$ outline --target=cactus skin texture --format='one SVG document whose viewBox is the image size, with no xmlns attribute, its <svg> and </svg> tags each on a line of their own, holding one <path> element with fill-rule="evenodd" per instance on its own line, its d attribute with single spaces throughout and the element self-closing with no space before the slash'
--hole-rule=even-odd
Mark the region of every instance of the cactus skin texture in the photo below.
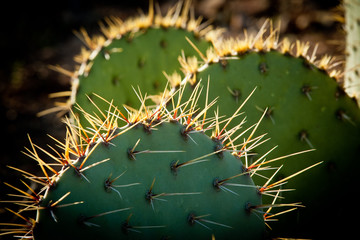
<svg viewBox="0 0 360 240">
<path fill-rule="evenodd" d="M 91 62 L 92 66 L 89 74 L 79 76 L 79 85 L 76 95 L 76 103 L 82 106 L 88 111 L 93 110 L 87 98 L 94 93 L 104 96 L 105 95 L 116 99 L 116 104 L 124 103 L 130 106 L 137 107 L 138 99 L 133 93 L 137 86 L 147 90 L 147 94 L 157 94 L 165 87 L 166 83 L 163 74 L 164 70 L 171 72 L 180 67 L 176 57 L 183 51 L 186 55 L 195 53 L 184 37 L 188 37 L 200 44 L 202 49 L 206 49 L 209 44 L 205 40 L 203 43 L 199 40 L 194 38 L 193 34 L 183 29 L 169 28 L 165 29 L 161 28 L 150 28 L 142 31 L 130 37 L 131 33 L 124 36 L 118 40 L 113 40 L 111 44 L 103 48 L 101 52 L 114 52 L 105 58 L 102 54 L 98 54 Z M 112 49 L 122 49 L 117 52 Z M 102 104 L 101 102 L 96 104 Z"/>
<path fill-rule="evenodd" d="M 5 234 L 20 234 L 37 240 L 48 239 L 169 239 L 209 239 L 213 236 L 220 239 L 262 239 L 266 234 L 266 221 L 271 220 L 280 214 L 301 206 L 297 203 L 291 204 L 277 204 L 278 196 L 283 190 L 283 183 L 289 179 L 275 180 L 277 168 L 273 169 L 265 161 L 251 163 L 247 162 L 247 151 L 236 150 L 230 137 L 240 128 L 225 129 L 237 113 L 222 123 L 218 119 L 206 119 L 206 112 L 215 102 L 207 103 L 203 110 L 195 111 L 200 92 L 199 87 L 188 101 L 179 101 L 171 111 L 165 109 L 165 101 L 158 107 L 145 107 L 144 101 L 141 110 L 132 112 L 129 108 L 129 114 L 127 118 L 111 103 L 107 110 L 95 115 L 82 112 L 91 123 L 93 132 L 82 128 L 80 122 L 75 126 L 67 120 L 68 129 L 65 143 L 57 142 L 64 151 L 60 153 L 52 147 L 54 154 L 32 143 L 26 154 L 38 162 L 45 177 L 37 177 L 25 171 L 14 168 L 36 183 L 40 183 L 44 187 L 37 193 L 23 181 L 31 194 L 9 184 L 7 185 L 22 194 L 18 197 L 30 199 L 18 213 L 11 211 L 25 221 L 25 224 L 18 224 L 19 230 L 14 230 L 14 225 L 9 222 L 10 229 Z M 243 149 L 247 146 L 251 149 L 261 141 L 261 137 L 253 137 L 259 122 L 242 135 L 248 136 Z M 273 176 L 255 184 L 252 179 L 253 174 L 261 174 L 262 170 L 273 170 Z M 38 156 L 44 153 L 62 167 L 57 170 Z M 278 207 L 290 208 L 272 215 L 271 211 Z M 32 210 L 37 212 L 35 219 L 23 214 Z M 211 139 L 204 132 L 209 130 L 213 130 Z M 291 178 L 302 172 L 293 173 Z M 174 102 L 172 98 L 166 101 Z"/>
<path fill-rule="evenodd" d="M 344 82 L 345 82 L 345 88 L 349 96 L 356 97 L 360 106 L 360 0 L 350 0 L 348 1 L 344 1 L 343 3 L 345 11 L 345 29 L 347 34 L 346 39 L 346 62 Z"/>
<path fill-rule="evenodd" d="M 224 55 L 216 55 L 209 52 L 202 55 L 205 64 L 199 65 L 198 70 L 194 72 L 188 71 L 187 78 L 188 82 L 195 83 L 200 79 L 210 79 L 212 88 L 209 94 L 210 99 L 219 95 L 218 104 L 225 115 L 231 113 L 254 87 L 258 87 L 253 96 L 244 108 L 249 124 L 259 117 L 264 109 L 268 109 L 263 123 L 259 128 L 259 134 L 266 133 L 273 143 L 281 148 L 281 155 L 306 149 L 317 149 L 308 155 L 309 159 L 303 161 L 296 157 L 290 160 L 285 160 L 286 164 L 278 173 L 285 178 L 291 172 L 317 161 L 324 161 L 323 165 L 307 175 L 302 175 L 287 185 L 298 190 L 282 194 L 289 201 L 296 199 L 302 202 L 307 207 L 294 214 L 285 215 L 290 219 L 273 225 L 274 233 L 279 232 L 280 236 L 327 239 L 343 236 L 344 232 L 339 226 L 339 220 L 351 224 L 351 213 L 347 210 L 347 206 L 339 204 L 342 200 L 342 194 L 334 194 L 334 189 L 340 189 L 345 192 L 352 192 L 351 182 L 357 182 L 357 170 L 360 166 L 359 160 L 360 152 L 360 112 L 354 100 L 347 96 L 334 77 L 330 77 L 326 72 L 329 58 L 325 57 L 318 61 L 314 61 L 313 57 L 309 57 L 307 53 L 308 45 L 297 42 L 296 51 L 291 50 L 291 44 L 286 40 L 281 44 L 277 44 L 276 31 L 270 29 L 270 38 L 250 38 L 242 41 L 231 39 L 218 44 L 216 52 Z M 255 152 L 261 156 L 266 152 L 267 144 L 262 144 Z M 183 69 L 196 69 L 188 63 L 183 59 Z M 336 205 L 336 215 L 332 210 Z M 279 161 L 275 165 L 284 163 Z"/>
<path fill-rule="evenodd" d="M 84 177 L 78 176 L 73 169 L 69 169 L 61 176 L 54 189 L 50 189 L 41 206 L 47 206 L 59 199 L 68 192 L 72 192 L 61 204 L 83 201 L 82 204 L 54 210 L 54 214 L 58 220 L 59 225 L 54 222 L 52 215 L 45 211 L 41 212 L 39 218 L 40 223 L 34 232 L 35 239 L 54 239 L 54 232 L 63 232 L 59 239 L 64 239 L 70 232 L 74 238 L 93 239 L 105 238 L 110 239 L 118 235 L 120 239 L 161 239 L 167 237 L 174 239 L 210 239 L 212 233 L 219 236 L 230 238 L 232 234 L 240 235 L 245 232 L 251 232 L 245 239 L 259 239 L 263 234 L 265 223 L 256 216 L 249 213 L 246 209 L 248 203 L 256 205 L 261 204 L 261 196 L 255 188 L 250 176 L 244 174 L 234 182 L 248 186 L 237 191 L 238 196 L 230 193 L 218 191 L 212 184 L 217 177 L 224 177 L 237 175 L 244 170 L 241 161 L 229 153 L 225 153 L 221 159 L 215 153 L 205 159 L 208 161 L 171 170 L 172 164 L 176 162 L 182 163 L 214 152 L 215 142 L 202 133 L 190 134 L 194 141 L 184 139 L 180 132 L 185 128 L 183 124 L 166 122 L 156 126 L 157 130 L 145 131 L 142 125 L 135 127 L 113 140 L 109 144 L 99 143 L 86 162 L 86 166 L 108 159 L 110 160 L 83 172 Z M 129 152 L 140 138 L 140 142 L 134 151 L 145 151 L 132 156 Z M 147 153 L 146 150 L 155 151 L 185 151 L 177 153 Z M 93 218 L 92 216 L 115 210 L 120 211 Z M 216 222 L 223 225 L 210 224 L 207 220 Z M 205 216 L 199 218 L 199 224 L 195 221 L 197 216 Z M 203 224 L 212 229 L 212 231 L 201 225 Z M 190 218 L 194 213 L 194 219 Z"/>
</svg>

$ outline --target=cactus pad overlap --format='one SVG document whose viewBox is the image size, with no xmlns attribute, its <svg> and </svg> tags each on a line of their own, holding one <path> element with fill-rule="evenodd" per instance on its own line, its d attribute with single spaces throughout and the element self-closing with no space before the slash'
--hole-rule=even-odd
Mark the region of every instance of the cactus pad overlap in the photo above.
<svg viewBox="0 0 360 240">
<path fill-rule="evenodd" d="M 259 128 L 259 134 L 265 133 L 280 147 L 283 155 L 306 149 L 317 149 L 309 154 L 310 158 L 305 162 L 297 158 L 289 160 L 279 173 L 283 176 L 287 176 L 294 170 L 299 170 L 311 162 L 324 161 L 322 166 L 313 171 L 311 175 L 303 175 L 288 184 L 299 191 L 284 194 L 288 199 L 300 199 L 308 207 L 300 211 L 300 221 L 296 224 L 281 229 L 302 236 L 322 233 L 324 229 L 336 224 L 329 209 L 341 200 L 333 195 L 333 189 L 351 189 L 351 182 L 356 181 L 356 170 L 359 166 L 360 112 L 355 101 L 346 95 L 342 87 L 336 78 L 340 73 L 330 69 L 332 65 L 331 57 L 325 56 L 317 61 L 315 52 L 309 54 L 309 44 L 297 42 L 295 46 L 285 39 L 281 42 L 278 41 L 277 30 L 271 26 L 265 38 L 265 27 L 260 31 L 259 35 L 239 40 L 231 39 L 220 41 L 214 45 L 214 49 L 199 54 L 202 59 L 195 60 L 181 59 L 183 70 L 187 75 L 183 82 L 187 81 L 195 86 L 200 79 L 210 79 L 212 88 L 209 94 L 210 98 L 219 96 L 218 103 L 225 115 L 229 115 L 255 86 L 257 90 L 244 108 L 250 123 L 261 115 L 263 111 L 267 109 L 264 122 Z M 255 151 L 261 155 L 267 152 L 265 143 Z M 339 206 L 342 210 L 342 218 L 348 219 L 345 209 Z M 325 203 L 319 199 L 328 199 Z"/>
</svg>

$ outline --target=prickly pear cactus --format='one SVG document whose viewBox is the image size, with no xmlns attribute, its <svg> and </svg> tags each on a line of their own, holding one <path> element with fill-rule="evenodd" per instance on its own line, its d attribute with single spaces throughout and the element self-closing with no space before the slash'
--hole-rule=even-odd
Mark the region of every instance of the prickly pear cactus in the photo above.
<svg viewBox="0 0 360 240">
<path fill-rule="evenodd" d="M 102 237 L 111 238 L 118 236 L 131 239 L 140 237 L 146 239 L 171 237 L 171 239 L 190 238 L 210 238 L 212 232 L 217 235 L 231 236 L 247 229 L 251 231 L 249 238 L 259 238 L 263 234 L 264 222 L 256 216 L 248 213 L 247 204 L 256 205 L 261 204 L 261 199 L 249 175 L 244 174 L 232 182 L 246 187 L 235 190 L 236 194 L 221 192 L 216 188 L 215 181 L 245 173 L 241 162 L 229 153 L 224 153 L 222 159 L 214 153 L 215 142 L 200 132 L 191 134 L 192 141 L 184 134 L 185 126 L 177 122 L 156 124 L 156 131 L 150 126 L 139 124 L 110 141 L 98 140 L 87 154 L 71 168 L 65 171 L 56 183 L 56 187 L 49 189 L 41 206 L 46 207 L 53 205 L 57 200 L 69 193 L 66 199 L 44 211 L 40 212 L 39 223 L 34 233 L 36 239 L 53 239 L 54 231 L 66 228 L 70 232 L 79 232 L 74 238 L 98 239 Z M 56 207 L 58 205 L 76 203 L 82 204 L 61 209 Z M 222 206 L 232 206 L 227 208 L 217 208 L 219 202 Z M 100 166 L 90 167 L 93 163 Z M 65 238 L 68 232 L 60 238 Z M 81 166 L 86 157 L 86 162 Z"/>
<path fill-rule="evenodd" d="M 275 181 L 276 168 L 272 177 L 255 185 L 252 176 L 271 169 L 267 164 L 278 159 L 248 163 L 247 149 L 251 149 L 261 141 L 262 137 L 254 137 L 254 133 L 259 123 L 238 136 L 248 136 L 241 149 L 237 150 L 231 139 L 241 126 L 226 130 L 226 126 L 240 114 L 238 109 L 230 119 L 206 119 L 207 111 L 216 102 L 210 102 L 202 109 L 196 110 L 200 91 L 198 87 L 188 101 L 169 99 L 174 105 L 173 110 L 165 109 L 166 102 L 155 108 L 145 107 L 144 101 L 139 111 L 130 111 L 127 117 L 111 104 L 106 111 L 93 115 L 83 112 L 85 118 L 89 120 L 93 128 L 86 130 L 80 124 L 73 126 L 67 120 L 68 128 L 65 143 L 57 142 L 64 151 L 60 153 L 52 147 L 54 154 L 32 143 L 26 154 L 38 163 L 44 174 L 44 178 L 16 168 L 30 180 L 43 186 L 38 193 L 23 181 L 29 192 L 7 184 L 19 193 L 16 196 L 30 200 L 16 202 L 25 207 L 18 212 L 11 211 L 27 222 L 23 224 L 8 223 L 9 229 L 3 234 L 23 235 L 37 240 L 50 239 L 209 239 L 213 236 L 220 239 L 263 239 L 266 228 L 265 222 L 272 219 L 282 212 L 272 215 L 269 211 L 277 207 L 289 207 L 288 211 L 299 206 L 299 203 L 289 204 L 280 204 L 276 202 L 283 189 L 279 189 L 291 177 L 301 173 L 297 172 L 285 179 Z M 39 157 L 43 152 L 61 168 L 57 171 L 53 164 L 47 163 Z M 36 218 L 24 216 L 27 211 L 36 211 Z M 203 132 L 213 130 L 211 139 Z M 181 89 L 178 96 L 183 95 Z"/>
<path fill-rule="evenodd" d="M 345 10 L 345 29 L 347 34 L 346 39 L 346 57 L 345 82 L 345 88 L 348 94 L 353 97 L 357 98 L 359 105 L 360 103 L 360 0 L 351 0 L 349 1 L 344 1 L 343 3 Z"/>
<path fill-rule="evenodd" d="M 199 64 L 194 60 L 180 59 L 187 74 L 185 80 L 195 86 L 200 79 L 210 79 L 212 88 L 209 93 L 210 98 L 219 96 L 218 103 L 224 114 L 228 115 L 236 109 L 253 88 L 257 88 L 253 96 L 244 108 L 247 113 L 247 119 L 250 124 L 261 115 L 263 111 L 267 109 L 264 122 L 259 128 L 259 134 L 267 133 L 272 142 L 279 146 L 282 155 L 306 149 L 315 149 L 305 162 L 298 158 L 286 160 L 286 164 L 278 173 L 285 178 L 294 170 L 298 170 L 313 162 L 325 161 L 322 166 L 313 171 L 311 175 L 303 175 L 287 185 L 296 188 L 296 192 L 284 193 L 285 199 L 298 199 L 308 207 L 299 210 L 298 215 L 286 215 L 295 221 L 285 221 L 281 222 L 289 225 L 281 228 L 280 232 L 293 237 L 321 237 L 339 235 L 344 234 L 337 226 L 338 222 L 334 220 L 333 213 L 330 209 L 341 201 L 341 195 L 334 194 L 334 189 L 341 189 L 345 191 L 351 191 L 351 182 L 356 181 L 357 170 L 360 166 L 359 160 L 360 152 L 360 112 L 355 101 L 346 95 L 344 91 L 335 78 L 337 72 L 332 72 L 329 76 L 326 72 L 331 64 L 329 56 L 316 61 L 314 53 L 308 54 L 309 45 L 297 42 L 295 46 L 285 39 L 282 43 L 278 42 L 277 30 L 270 28 L 267 37 L 262 37 L 266 29 L 262 28 L 258 35 L 240 40 L 230 39 L 217 44 L 214 50 L 199 54 L 205 64 Z M 346 221 L 351 219 L 347 214 L 346 206 L 337 205 L 338 217 Z M 267 152 L 267 144 L 263 144 L 255 151 L 260 156 Z M 187 95 L 191 94 L 191 88 L 188 89 Z M 236 143 L 241 144 L 240 138 Z"/>
<path fill-rule="evenodd" d="M 221 29 L 214 29 L 206 23 L 201 23 L 201 18 L 195 19 L 194 15 L 189 14 L 191 1 L 178 2 L 164 17 L 159 13 L 155 14 L 152 1 L 150 1 L 149 13 L 123 21 L 116 17 L 105 19 L 107 26 L 101 24 L 102 35 L 90 37 L 84 29 L 77 33 L 78 37 L 83 41 L 87 48 L 82 50 L 80 55 L 74 58 L 80 64 L 75 72 L 70 72 L 55 66 L 55 70 L 70 75 L 72 83 L 72 88 L 69 102 L 62 107 L 67 111 L 71 108 L 76 111 L 72 106 L 79 103 L 88 113 L 96 110 L 90 102 L 94 93 L 114 100 L 114 104 L 120 106 L 124 104 L 137 108 L 138 100 L 137 96 L 132 93 L 139 87 L 149 95 L 158 94 L 164 89 L 167 83 L 164 72 L 171 73 L 180 68 L 177 57 L 182 54 L 186 56 L 195 54 L 194 50 L 186 39 L 196 42 L 200 49 L 205 50 L 211 45 L 210 41 L 215 38 L 221 33 Z M 96 104 L 100 107 L 106 106 L 99 100 Z M 60 110 L 56 107 L 50 111 Z"/>
</svg>

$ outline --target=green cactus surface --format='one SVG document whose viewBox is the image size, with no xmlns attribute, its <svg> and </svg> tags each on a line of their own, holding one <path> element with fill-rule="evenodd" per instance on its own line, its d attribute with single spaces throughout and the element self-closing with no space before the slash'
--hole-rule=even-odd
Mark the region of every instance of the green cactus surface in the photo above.
<svg viewBox="0 0 360 240">
<path fill-rule="evenodd" d="M 254 133 L 260 121 L 240 135 L 235 134 L 242 125 L 226 130 L 226 126 L 238 115 L 240 108 L 228 119 L 213 118 L 207 119 L 206 114 L 215 101 L 209 102 L 202 109 L 198 109 L 196 104 L 202 90 L 198 87 L 188 101 L 179 101 L 172 98 L 165 100 L 157 107 L 145 107 L 144 103 L 139 111 L 128 110 L 129 115 L 125 117 L 111 102 L 107 110 L 95 115 L 82 112 L 93 128 L 82 129 L 80 122 L 75 126 L 67 120 L 68 130 L 64 144 L 57 140 L 62 152 L 51 147 L 53 154 L 31 142 L 31 148 L 27 149 L 26 154 L 36 161 L 44 173 L 44 177 L 36 176 L 28 172 L 12 167 L 23 174 L 30 180 L 43 186 L 38 193 L 23 181 L 30 194 L 10 184 L 6 184 L 21 194 L 14 195 L 29 200 L 16 202 L 26 206 L 18 212 L 8 210 L 27 222 L 23 224 L 1 224 L 10 226 L 10 230 L 2 229 L 7 234 L 20 234 L 36 240 L 49 239 L 117 239 L 208 239 L 212 237 L 222 239 L 263 239 L 267 234 L 266 222 L 272 220 L 280 214 L 301 206 L 299 203 L 286 204 L 277 202 L 280 193 L 284 190 L 283 185 L 288 179 L 275 180 L 278 168 L 272 168 L 267 164 L 277 159 L 249 163 L 247 151 L 236 149 L 231 139 L 234 135 L 247 137 L 242 149 L 255 147 L 262 140 L 262 136 L 255 137 Z M 256 174 L 262 174 L 263 170 L 273 170 L 273 176 L 254 183 L 253 178 Z M 44 153 L 57 164 L 51 164 L 39 157 Z M 273 214 L 273 208 L 284 207 L 289 209 Z M 172 111 L 164 107 L 171 102 L 175 103 Z M 24 214 L 35 210 L 36 218 Z M 293 173 L 292 177 L 312 167 L 310 166 L 301 171 Z M 210 137 L 203 133 L 210 130 L 214 131 Z M 182 97 L 182 88 L 177 94 Z M 53 165 L 59 165 L 59 171 Z M 20 230 L 13 230 L 15 225 Z"/>
<path fill-rule="evenodd" d="M 314 61 L 314 55 L 309 58 L 307 53 L 309 45 L 298 42 L 296 53 L 290 55 L 291 44 L 286 40 L 279 45 L 276 40 L 275 31 L 271 30 L 269 38 L 247 39 L 243 41 L 231 39 L 218 44 L 216 52 L 224 55 L 206 54 L 202 55 L 205 64 L 199 64 L 197 71 L 189 71 L 186 79 L 195 85 L 201 79 L 210 79 L 211 90 L 208 94 L 210 98 L 219 97 L 218 104 L 224 115 L 228 115 L 236 109 L 247 95 L 256 87 L 256 91 L 244 108 L 249 125 L 267 109 L 264 121 L 258 130 L 259 134 L 267 133 L 267 137 L 271 138 L 271 143 L 279 146 L 282 155 L 307 149 L 315 149 L 305 161 L 297 158 L 281 161 L 273 164 L 278 166 L 286 162 L 279 172 L 280 176 L 285 177 L 295 170 L 301 169 L 306 165 L 319 161 L 324 161 L 323 165 L 315 170 L 309 175 L 303 175 L 288 184 L 291 189 L 296 187 L 297 191 L 282 194 L 288 200 L 300 200 L 307 207 L 299 210 L 296 214 L 286 215 L 293 220 L 279 222 L 280 233 L 295 237 L 331 237 L 343 234 L 342 229 L 337 227 L 339 218 L 345 222 L 352 221 L 346 206 L 340 204 L 343 194 L 333 194 L 336 189 L 346 192 L 352 190 L 351 183 L 357 181 L 357 170 L 360 166 L 359 162 L 360 150 L 360 112 L 355 101 L 346 95 L 339 83 L 324 70 L 328 64 L 329 58 L 325 57 L 318 61 Z M 269 146 L 265 143 L 257 148 L 255 152 L 261 156 L 267 152 Z M 183 69 L 195 69 L 188 63 L 184 59 L 183 64 Z M 336 205 L 336 221 L 332 209 Z M 192 90 L 189 88 L 185 94 L 190 95 Z M 235 143 L 240 144 L 241 138 Z M 278 224 L 274 224 L 275 230 Z"/>
<path fill-rule="evenodd" d="M 211 45 L 211 40 L 221 33 L 221 29 L 214 30 L 211 25 L 201 24 L 201 18 L 196 19 L 189 14 L 191 1 L 185 1 L 184 3 L 180 2 L 170 9 L 164 17 L 160 13 L 154 14 L 154 7 L 151 2 L 148 15 L 143 15 L 123 21 L 116 17 L 105 19 L 106 26 L 101 24 L 102 35 L 90 37 L 84 29 L 76 33 L 87 47 L 75 59 L 80 64 L 75 72 L 70 73 L 58 67 L 54 67 L 59 71 L 70 75 L 72 79 L 72 90 L 69 102 L 65 107 L 77 112 L 73 106 L 77 104 L 81 105 L 83 109 L 89 112 L 96 110 L 90 102 L 94 93 L 114 100 L 114 104 L 120 106 L 124 104 L 137 108 L 138 100 L 137 96 L 132 93 L 139 87 L 149 95 L 159 94 L 165 87 L 167 83 L 164 72 L 171 73 L 181 68 L 177 58 L 181 53 L 185 56 L 192 55 L 196 53 L 186 39 L 187 38 L 196 43 L 200 49 L 205 50 Z M 98 100 L 97 104 L 100 108 L 104 106 L 104 102 Z"/>
<path fill-rule="evenodd" d="M 246 231 L 250 232 L 246 239 L 258 239 L 263 235 L 264 225 L 263 221 L 253 214 L 249 214 L 246 204 L 261 205 L 261 196 L 257 191 L 250 176 L 244 175 L 237 178 L 233 183 L 242 184 L 246 187 L 236 189 L 236 195 L 218 190 L 213 184 L 217 178 L 221 179 L 237 175 L 245 170 L 240 160 L 229 153 L 225 153 L 221 159 L 214 152 L 216 143 L 200 132 L 191 134 L 192 140 L 183 138 L 182 131 L 185 125 L 175 123 L 162 123 L 156 126 L 156 130 L 147 131 L 140 124 L 106 144 L 100 142 L 92 152 L 84 167 L 109 159 L 100 165 L 87 170 L 79 175 L 71 168 L 62 174 L 54 189 L 50 188 L 41 206 L 49 206 L 70 191 L 70 195 L 60 203 L 67 204 L 83 201 L 82 204 L 53 210 L 53 215 L 48 211 L 40 211 L 39 224 L 35 231 L 35 239 L 54 239 L 54 231 L 59 232 L 65 228 L 69 231 L 60 236 L 55 237 L 65 238 L 69 233 L 73 233 L 75 238 L 97 239 L 102 238 L 110 239 L 116 236 L 125 239 L 159 239 L 167 237 L 173 239 L 193 238 L 198 239 L 210 239 L 212 233 L 221 236 L 226 237 Z M 192 165 L 190 161 L 198 158 L 202 159 Z M 110 213 L 102 216 L 92 217 L 103 213 Z M 79 168 L 81 160 L 74 165 Z M 136 148 L 132 149 L 138 141 Z"/>
</svg>

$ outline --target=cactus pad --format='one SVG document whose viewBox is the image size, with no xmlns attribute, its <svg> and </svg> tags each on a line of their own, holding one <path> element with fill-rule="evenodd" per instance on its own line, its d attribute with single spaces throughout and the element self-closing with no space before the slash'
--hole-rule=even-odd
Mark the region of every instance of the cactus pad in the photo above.
<svg viewBox="0 0 360 240">
<path fill-rule="evenodd" d="M 215 45 L 215 50 L 210 50 L 206 53 L 200 53 L 204 64 L 194 64 L 194 60 L 181 59 L 183 69 L 187 70 L 187 76 L 185 80 L 195 86 L 199 79 L 210 79 L 212 88 L 209 94 L 210 98 L 219 96 L 218 103 L 224 114 L 227 115 L 234 111 L 241 102 L 253 88 L 258 87 L 253 96 L 244 108 L 250 124 L 261 115 L 266 108 L 267 110 L 264 122 L 259 128 L 259 134 L 266 133 L 281 150 L 282 155 L 306 149 L 315 149 L 306 161 L 296 159 L 286 160 L 286 164 L 278 173 L 284 177 L 288 176 L 290 172 L 302 168 L 312 162 L 325 161 L 322 166 L 313 171 L 311 175 L 303 175 L 290 183 L 297 191 L 283 194 L 288 199 L 298 199 L 306 205 L 307 209 L 300 209 L 300 222 L 285 227 L 281 231 L 303 237 L 314 237 L 314 232 L 322 234 L 327 229 L 329 236 L 336 231 L 336 224 L 329 209 L 340 201 L 341 195 L 334 196 L 333 189 L 347 189 L 351 191 L 351 182 L 356 181 L 357 170 L 359 166 L 360 144 L 360 112 L 355 101 L 346 95 L 335 78 L 338 72 L 332 71 L 330 75 L 326 72 L 331 64 L 331 58 L 326 56 L 315 62 L 315 54 L 308 55 L 309 44 L 297 42 L 295 46 L 285 39 L 280 45 L 278 41 L 277 30 L 270 28 L 269 37 L 263 37 L 265 28 L 255 37 L 249 37 L 242 40 L 229 39 Z M 260 156 L 266 152 L 267 144 L 263 144 L 255 151 Z M 346 217 L 346 207 L 338 206 L 344 214 L 342 219 L 351 219 Z"/>
<path fill-rule="evenodd" d="M 214 30 L 211 25 L 205 23 L 201 24 L 201 18 L 196 19 L 190 12 L 190 1 L 185 1 L 183 5 L 181 1 L 170 9 L 164 17 L 160 12 L 154 15 L 154 6 L 150 1 L 149 13 L 123 21 L 115 17 L 105 19 L 106 26 L 101 24 L 102 35 L 92 37 L 83 29 L 75 33 L 86 46 L 75 59 L 80 64 L 74 72 L 69 72 L 59 67 L 54 68 L 61 72 L 70 75 L 72 83 L 72 88 L 69 102 L 63 106 L 67 112 L 71 107 L 73 111 L 77 111 L 73 106 L 78 103 L 83 109 L 89 112 L 96 110 L 88 98 L 92 99 L 94 93 L 114 100 L 114 104 L 119 106 L 126 105 L 137 108 L 138 100 L 133 90 L 139 87 L 148 94 L 152 95 L 160 93 L 167 83 L 164 72 L 171 73 L 180 68 L 177 57 L 182 54 L 186 56 L 195 54 L 194 49 L 187 43 L 186 37 L 197 43 L 200 49 L 205 50 L 211 45 L 210 41 L 215 38 L 221 33 L 221 29 Z M 100 108 L 104 106 L 104 102 L 98 100 L 97 104 Z"/>
<path fill-rule="evenodd" d="M 271 170 L 267 164 L 277 159 L 249 163 L 246 149 L 258 145 L 262 137 L 254 137 L 255 130 L 259 126 L 259 122 L 238 136 L 248 136 L 241 149 L 237 150 L 231 139 L 241 126 L 226 130 L 225 127 L 239 115 L 239 109 L 228 119 L 222 120 L 218 118 L 206 119 L 206 113 L 215 102 L 210 102 L 202 109 L 198 109 L 196 104 L 202 90 L 198 87 L 188 101 L 180 101 L 181 97 L 171 98 L 157 107 L 148 107 L 143 103 L 139 111 L 128 110 L 129 115 L 125 117 L 110 101 L 108 109 L 94 115 L 82 112 L 93 128 L 84 129 L 79 122 L 75 127 L 67 120 L 68 128 L 65 143 L 57 142 L 63 150 L 62 154 L 53 148 L 54 154 L 32 143 L 26 154 L 37 161 L 44 173 L 44 177 L 38 177 L 19 169 L 28 179 L 40 184 L 44 187 L 37 193 L 24 182 L 31 194 L 9 184 L 8 185 L 28 199 L 25 208 L 15 214 L 27 222 L 13 226 L 19 226 L 19 230 L 10 229 L 4 234 L 20 234 L 37 240 L 46 239 L 62 239 L 66 238 L 97 239 L 101 238 L 110 239 L 168 239 L 209 239 L 213 236 L 222 239 L 261 239 L 265 236 L 266 222 L 281 213 L 273 215 L 269 211 L 277 207 L 297 208 L 299 204 L 280 204 L 276 202 L 283 189 L 279 189 L 287 179 L 276 181 L 274 177 L 277 171 L 273 169 L 274 175 L 261 183 L 255 184 L 251 177 L 265 170 Z M 54 164 L 49 164 L 40 158 L 42 152 L 59 164 L 60 170 L 55 170 Z M 37 212 L 36 218 L 24 216 L 24 210 L 32 210 Z M 165 105 L 173 102 L 173 110 L 166 110 Z M 213 130 L 211 138 L 203 132 Z M 176 93 L 182 96 L 183 89 Z"/>
</svg>

